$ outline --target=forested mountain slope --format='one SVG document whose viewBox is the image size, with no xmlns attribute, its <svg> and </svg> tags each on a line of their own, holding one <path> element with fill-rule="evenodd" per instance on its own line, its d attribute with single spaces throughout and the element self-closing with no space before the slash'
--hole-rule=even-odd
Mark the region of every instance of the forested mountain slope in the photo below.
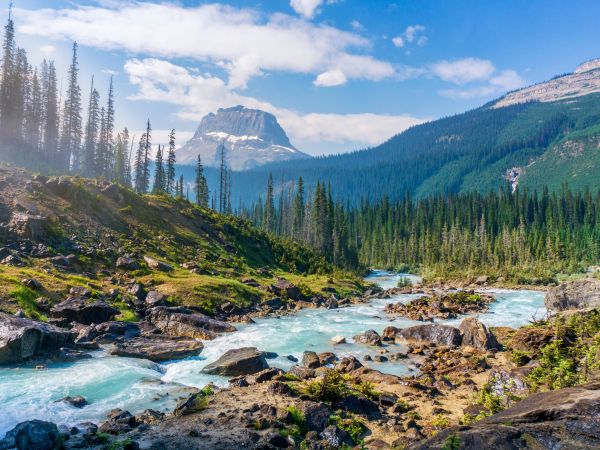
<svg viewBox="0 0 600 450">
<path fill-rule="evenodd" d="M 508 181 L 539 190 L 545 185 L 556 191 L 566 182 L 571 189 L 582 190 L 588 187 L 595 191 L 600 185 L 600 93 L 591 94 L 550 102 L 531 101 L 497 108 L 491 103 L 471 111 L 413 127 L 374 148 L 341 155 L 269 165 L 249 171 L 235 173 L 233 179 L 233 200 L 252 201 L 265 192 L 268 174 L 272 172 L 276 188 L 288 186 L 301 175 L 309 190 L 320 180 L 333 185 L 335 196 L 357 204 L 362 198 L 377 199 L 387 195 L 392 199 L 400 198 L 408 191 L 421 198 L 434 193 L 450 193 L 494 190 Z"/>
</svg>

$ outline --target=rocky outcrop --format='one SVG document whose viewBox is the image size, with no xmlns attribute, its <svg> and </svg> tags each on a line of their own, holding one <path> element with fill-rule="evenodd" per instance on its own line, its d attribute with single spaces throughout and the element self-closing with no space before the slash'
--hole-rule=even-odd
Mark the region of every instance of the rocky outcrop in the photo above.
<svg viewBox="0 0 600 450">
<path fill-rule="evenodd" d="M 61 435 L 56 424 L 39 420 L 33 420 L 20 423 L 11 430 L 7 432 L 5 437 L 0 442 L 0 450 L 16 449 L 19 450 L 52 450 L 60 446 L 61 439 Z"/>
<path fill-rule="evenodd" d="M 495 337 L 482 322 L 475 318 L 470 317 L 464 319 L 460 324 L 459 329 L 462 334 L 462 345 L 466 346 L 470 346 L 483 351 L 498 349 L 500 347 Z"/>
<path fill-rule="evenodd" d="M 462 338 L 460 330 L 452 326 L 436 324 L 426 324 L 415 326 L 400 330 L 396 336 L 396 340 L 400 339 L 401 340 L 432 343 L 439 345 L 445 345 L 453 347 L 459 346 L 462 342 Z"/>
<path fill-rule="evenodd" d="M 263 352 L 258 351 L 256 347 L 244 347 L 246 348 L 233 349 L 228 351 L 224 354 L 216 361 L 206 366 L 201 372 L 215 375 L 230 376 L 250 375 L 261 371 L 269 367 Z"/>
<path fill-rule="evenodd" d="M 140 266 L 138 262 L 134 259 L 130 257 L 126 256 L 122 256 L 117 259 L 116 264 L 116 268 L 129 271 L 130 270 L 136 270 L 140 268 Z"/>
<path fill-rule="evenodd" d="M 559 311 L 583 309 L 594 308 L 600 306 L 600 280 L 586 279 L 564 283 L 548 291 L 545 298 L 545 306 L 551 311 Z"/>
<path fill-rule="evenodd" d="M 372 330 L 368 330 L 360 335 L 354 336 L 354 342 L 358 343 L 375 346 L 381 346 L 382 344 L 381 337 L 376 331 Z"/>
<path fill-rule="evenodd" d="M 587 449 L 600 448 L 600 382 L 591 384 L 531 395 L 514 406 L 470 426 L 455 427 L 441 431 L 432 438 L 409 447 L 415 450 L 457 448 L 468 450 L 491 449 L 551 448 L 560 449 Z M 449 447 L 449 442 L 455 442 L 455 447 Z"/>
<path fill-rule="evenodd" d="M 38 240 L 44 237 L 47 231 L 47 218 L 43 216 L 35 214 L 31 214 L 23 212 L 14 212 L 8 225 L 9 231 L 22 238 Z"/>
<path fill-rule="evenodd" d="M 150 269 L 157 270 L 165 272 L 169 272 L 173 270 L 173 267 L 167 263 L 154 258 L 149 256 L 144 256 L 144 260 Z"/>
<path fill-rule="evenodd" d="M 225 322 L 218 321 L 202 314 L 194 313 L 190 309 L 179 307 L 155 307 L 150 310 L 147 316 L 148 321 L 150 322 L 165 334 L 173 336 L 181 336 L 202 339 L 213 339 L 217 333 L 231 332 L 236 331 L 235 327 Z"/>
<path fill-rule="evenodd" d="M 102 300 L 91 301 L 83 297 L 70 297 L 52 308 L 51 313 L 53 317 L 65 319 L 70 322 L 75 322 L 88 325 L 93 324 L 99 324 L 113 319 L 119 312 L 117 309 L 112 307 Z"/>
<path fill-rule="evenodd" d="M 436 319 L 451 319 L 464 314 L 471 314 L 488 310 L 489 304 L 495 300 L 492 296 L 471 291 L 459 291 L 440 295 L 424 296 L 407 303 L 400 302 L 386 305 L 385 310 L 388 313 L 402 316 L 412 320 L 425 321 Z"/>
<path fill-rule="evenodd" d="M 271 285 L 271 289 L 275 295 L 286 297 L 293 300 L 299 300 L 301 295 L 299 288 L 290 282 L 284 279 L 280 278 L 275 284 Z"/>
<path fill-rule="evenodd" d="M 61 347 L 71 344 L 75 338 L 76 334 L 67 330 L 61 329 L 57 327 L 32 320 L 13 316 L 0 312 L 0 364 L 18 363 L 31 357 L 54 353 L 60 350 Z"/>
<path fill-rule="evenodd" d="M 180 338 L 158 335 L 145 335 L 121 342 L 116 343 L 114 347 L 110 350 L 110 354 L 118 356 L 148 359 L 152 361 L 159 362 L 180 359 L 197 355 L 202 351 L 203 347 L 202 343 L 198 340 L 185 338 Z"/>
</svg>

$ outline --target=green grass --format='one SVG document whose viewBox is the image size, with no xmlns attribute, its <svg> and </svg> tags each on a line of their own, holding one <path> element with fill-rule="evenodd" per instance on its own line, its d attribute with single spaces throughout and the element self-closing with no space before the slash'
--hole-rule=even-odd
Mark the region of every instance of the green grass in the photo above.
<svg viewBox="0 0 600 450">
<path fill-rule="evenodd" d="M 39 294 L 33 290 L 27 287 L 23 286 L 19 286 L 10 292 L 10 295 L 27 316 L 41 320 L 47 320 L 47 318 L 40 313 L 35 301 L 39 296 Z"/>
</svg>

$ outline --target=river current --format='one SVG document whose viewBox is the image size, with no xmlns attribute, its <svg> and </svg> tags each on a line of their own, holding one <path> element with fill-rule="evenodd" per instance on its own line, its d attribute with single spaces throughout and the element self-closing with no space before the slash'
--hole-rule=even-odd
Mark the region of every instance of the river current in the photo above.
<svg viewBox="0 0 600 450">
<path fill-rule="evenodd" d="M 0 367 L 0 437 L 21 421 L 39 419 L 70 425 L 85 421 L 101 422 L 111 408 L 120 408 L 137 414 L 148 408 L 164 411 L 170 411 L 188 387 L 202 387 L 211 382 L 225 387 L 227 378 L 202 374 L 201 369 L 230 349 L 249 346 L 278 354 L 277 358 L 269 360 L 269 365 L 289 369 L 294 363 L 285 357 L 291 355 L 300 359 L 305 349 L 320 352 L 332 351 L 338 356 L 355 355 L 360 361 L 366 354 L 375 355 L 375 349 L 353 343 L 351 337 L 372 328 L 380 333 L 387 325 L 403 328 L 419 323 L 403 319 L 392 320 L 382 311 L 387 303 L 414 299 L 416 295 L 400 295 L 393 298 L 337 309 L 305 309 L 284 317 L 257 319 L 255 324 L 237 325 L 238 331 L 204 343 L 205 347 L 198 357 L 159 364 L 144 360 L 110 356 L 104 351 L 92 352 L 93 358 L 70 363 L 49 364 L 46 369 L 36 369 L 30 366 Z M 497 298 L 488 311 L 477 316 L 485 325 L 519 327 L 525 325 L 533 318 L 545 315 L 543 292 L 521 290 L 488 290 Z M 415 374 L 417 370 L 407 359 L 382 363 L 368 362 L 363 363 L 376 370 L 397 375 Z M 401 275 L 375 270 L 367 279 L 385 288 L 394 287 Z M 67 396 L 84 396 L 90 404 L 79 409 L 57 400 Z M 344 336 L 349 343 L 333 346 L 331 338 L 337 335 Z M 463 318 L 439 322 L 457 325 Z"/>
</svg>

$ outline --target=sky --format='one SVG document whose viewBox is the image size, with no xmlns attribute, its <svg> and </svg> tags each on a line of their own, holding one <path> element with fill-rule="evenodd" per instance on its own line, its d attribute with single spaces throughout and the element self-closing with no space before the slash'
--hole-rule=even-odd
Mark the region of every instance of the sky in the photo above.
<svg viewBox="0 0 600 450">
<path fill-rule="evenodd" d="M 473 109 L 511 90 L 572 71 L 583 61 L 600 57 L 600 0 L 394 0 L 237 0 L 214 2 L 191 0 L 136 1 L 128 0 L 14 0 L 13 12 L 19 45 L 27 50 L 31 63 L 37 64 L 45 58 L 55 60 L 62 80 L 66 76 L 73 40 L 79 43 L 80 83 L 86 99 L 92 75 L 104 101 L 111 75 L 115 80 L 117 124 L 140 134 L 148 117 L 154 129 L 154 143 L 165 143 L 169 129 L 176 128 L 180 145 L 190 138 L 204 114 L 239 104 L 274 113 L 296 147 L 314 156 L 371 147 L 415 124 Z M 8 1 L 1 0 L 4 23 L 8 15 Z"/>
</svg>

